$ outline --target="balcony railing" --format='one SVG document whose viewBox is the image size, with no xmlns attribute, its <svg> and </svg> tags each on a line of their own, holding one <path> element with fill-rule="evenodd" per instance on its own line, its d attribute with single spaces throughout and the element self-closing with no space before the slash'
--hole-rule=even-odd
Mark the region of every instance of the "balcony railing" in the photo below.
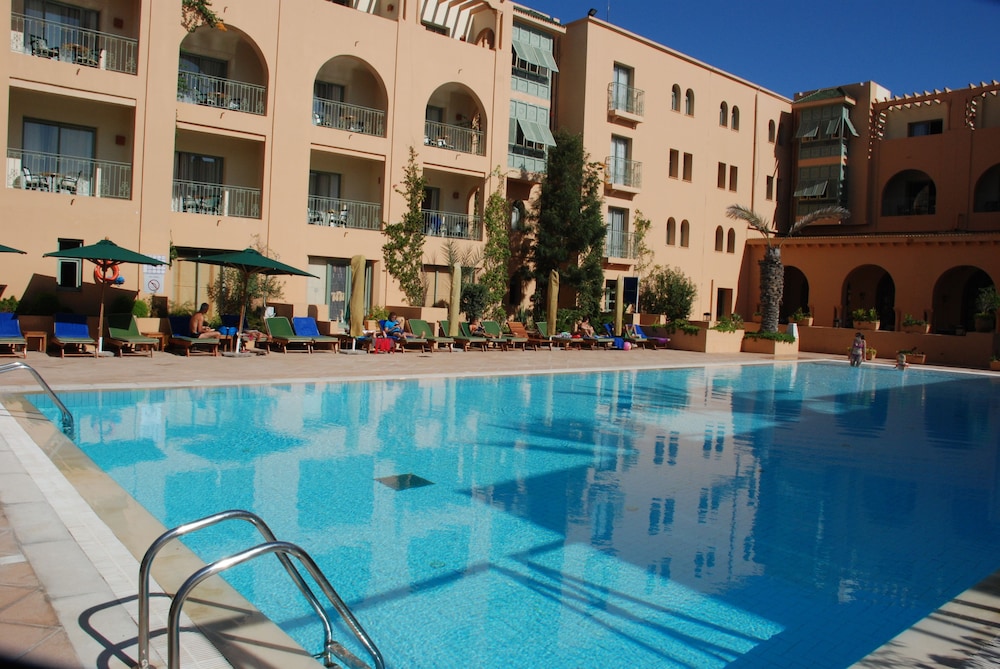
<svg viewBox="0 0 1000 669">
<path fill-rule="evenodd" d="M 6 187 L 83 196 L 122 199 L 129 199 L 131 191 L 131 164 L 96 160 L 64 155 L 8 149 Z"/>
<path fill-rule="evenodd" d="M 329 127 L 364 134 L 382 137 L 386 135 L 385 126 L 385 111 L 313 97 L 313 125 Z"/>
<path fill-rule="evenodd" d="M 456 151 L 478 155 L 485 155 L 485 145 L 483 139 L 483 131 L 466 127 L 430 121 L 425 121 L 424 145 L 435 146 Z"/>
<path fill-rule="evenodd" d="M 261 189 L 179 180 L 173 180 L 172 211 L 212 215 L 259 219 L 261 215 Z"/>
<path fill-rule="evenodd" d="M 609 231 L 606 233 L 604 257 L 625 258 L 634 259 L 638 257 L 638 238 L 634 233 L 618 231 Z"/>
<path fill-rule="evenodd" d="M 608 84 L 608 111 L 621 111 L 638 116 L 644 116 L 644 91 L 624 84 L 614 83 Z"/>
<path fill-rule="evenodd" d="M 312 225 L 327 226 L 334 226 L 378 231 L 382 229 L 381 204 L 325 197 L 311 196 L 308 199 L 308 209 L 307 222 Z"/>
<path fill-rule="evenodd" d="M 85 66 L 136 75 L 138 44 L 137 40 L 38 18 L 11 13 L 11 51 Z"/>
<path fill-rule="evenodd" d="M 641 188 L 642 178 L 641 180 L 642 162 L 611 157 L 607 157 L 605 165 L 606 169 L 606 182 L 611 185 L 618 185 L 633 188 Z"/>
<path fill-rule="evenodd" d="M 459 213 L 428 210 L 423 210 L 424 224 L 424 233 L 428 236 L 432 236 L 481 241 L 483 236 L 482 231 L 482 222 L 480 216 Z"/>
<path fill-rule="evenodd" d="M 266 90 L 264 86 L 236 81 L 198 73 L 179 71 L 178 76 L 177 101 L 205 105 L 260 115 L 265 113 Z"/>
</svg>

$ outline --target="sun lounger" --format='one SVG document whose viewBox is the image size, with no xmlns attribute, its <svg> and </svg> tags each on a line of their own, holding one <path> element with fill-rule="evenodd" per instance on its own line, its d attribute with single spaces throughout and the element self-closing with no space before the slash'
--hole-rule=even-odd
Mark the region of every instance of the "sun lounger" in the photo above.
<svg viewBox="0 0 1000 669">
<path fill-rule="evenodd" d="M 220 342 L 219 338 L 201 338 L 192 336 L 190 332 L 190 316 L 168 316 L 169 336 L 169 345 L 181 348 L 184 352 L 185 356 L 189 356 L 193 350 L 207 353 L 218 357 Z"/>
<path fill-rule="evenodd" d="M 464 351 L 469 351 L 472 346 L 476 346 L 485 351 L 489 349 L 489 341 L 487 338 L 474 336 L 463 333 L 460 322 L 459 327 L 459 335 L 454 338 L 456 343 L 460 345 Z M 439 321 L 443 332 L 447 333 L 451 330 L 449 329 L 450 321 L 446 320 Z"/>
<path fill-rule="evenodd" d="M 287 352 L 289 345 L 302 345 L 304 352 L 312 353 L 312 337 L 296 335 L 287 317 L 273 317 L 265 319 L 265 327 L 267 331 L 270 343 L 277 346 L 283 353 Z"/>
<path fill-rule="evenodd" d="M 596 340 L 585 340 L 582 338 L 575 338 L 567 334 L 553 335 L 548 334 L 547 322 L 539 321 L 536 324 L 540 337 L 547 339 L 552 343 L 558 346 L 566 348 L 582 348 L 585 346 L 593 349 L 596 345 Z"/>
<path fill-rule="evenodd" d="M 292 324 L 295 334 L 299 336 L 311 337 L 314 350 L 317 344 L 322 345 L 329 345 L 329 351 L 338 352 L 341 345 L 341 337 L 328 335 L 324 335 L 319 332 L 318 325 L 315 319 L 311 317 L 293 317 Z"/>
<path fill-rule="evenodd" d="M 494 341 L 504 340 L 506 348 L 515 348 L 519 347 L 524 351 L 528 342 L 527 336 L 519 336 L 512 333 L 508 334 L 503 333 L 501 326 L 497 321 L 485 320 L 482 323 L 484 329 Z"/>
<path fill-rule="evenodd" d="M 433 351 L 439 346 L 446 346 L 448 351 L 453 351 L 453 346 L 456 340 L 447 336 L 439 336 L 435 335 L 431 326 L 426 320 L 409 318 L 407 324 L 411 333 L 427 341 L 430 346 L 430 350 Z"/>
<path fill-rule="evenodd" d="M 0 347 L 9 347 L 12 355 L 17 355 L 20 347 L 20 354 L 22 358 L 26 358 L 26 349 L 27 343 L 21 331 L 19 321 L 15 313 L 5 312 L 0 312 Z"/>
<path fill-rule="evenodd" d="M 67 348 L 71 349 L 72 353 L 97 357 L 97 342 L 90 336 L 86 315 L 67 314 L 54 314 L 54 335 L 51 342 L 60 349 L 60 357 L 65 357 Z M 87 346 L 94 346 L 93 354 L 87 351 Z"/>
<path fill-rule="evenodd" d="M 160 342 L 156 339 L 144 336 L 140 333 L 135 317 L 131 314 L 112 314 L 107 317 L 107 343 L 111 346 L 117 348 L 117 354 L 120 358 L 127 352 L 131 353 L 146 354 L 152 357 L 153 348 Z"/>
<path fill-rule="evenodd" d="M 553 343 L 549 339 L 540 337 L 538 334 L 529 332 L 524 324 L 516 321 L 508 321 L 508 326 L 513 336 L 526 339 L 525 347 L 530 347 L 537 350 L 538 346 L 543 346 L 547 347 L 551 350 Z"/>
<path fill-rule="evenodd" d="M 647 334 L 641 326 L 637 324 L 630 326 L 631 334 L 633 337 L 647 347 L 655 349 L 660 348 L 664 349 L 668 348 L 669 338 L 665 336 L 655 336 L 651 334 Z"/>
<path fill-rule="evenodd" d="M 417 348 L 423 351 L 429 351 L 431 347 L 429 342 L 426 339 L 419 337 L 411 332 L 397 330 L 393 332 L 387 332 L 386 329 L 387 320 L 382 320 L 378 322 L 379 330 L 388 338 L 393 340 L 395 351 L 403 352 L 408 348 Z"/>
</svg>

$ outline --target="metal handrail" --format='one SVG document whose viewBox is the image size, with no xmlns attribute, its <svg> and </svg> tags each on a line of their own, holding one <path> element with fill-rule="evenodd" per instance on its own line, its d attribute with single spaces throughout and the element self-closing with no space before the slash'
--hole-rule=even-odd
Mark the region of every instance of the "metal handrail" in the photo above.
<svg viewBox="0 0 1000 669">
<path fill-rule="evenodd" d="M 50 387 L 38 373 L 30 366 L 22 362 L 16 361 L 0 365 L 0 374 L 18 369 L 24 369 L 30 372 L 52 401 L 60 410 L 62 414 L 62 428 L 65 435 L 72 437 L 75 429 L 73 416 L 66 407 L 55 394 Z"/>
<path fill-rule="evenodd" d="M 249 521 L 267 542 L 276 542 L 276 537 L 266 523 L 257 515 L 245 510 L 228 510 L 176 527 L 164 533 L 151 544 L 144 555 L 139 567 L 138 600 L 138 660 L 137 669 L 149 668 L 149 623 L 150 573 L 153 560 L 158 552 L 169 542 L 183 535 L 232 519 Z M 330 658 L 334 645 L 332 627 L 324 609 L 315 595 L 286 555 L 279 553 L 278 558 L 297 586 L 322 621 L 324 627 L 325 645 L 322 654 L 325 660 Z"/>
</svg>

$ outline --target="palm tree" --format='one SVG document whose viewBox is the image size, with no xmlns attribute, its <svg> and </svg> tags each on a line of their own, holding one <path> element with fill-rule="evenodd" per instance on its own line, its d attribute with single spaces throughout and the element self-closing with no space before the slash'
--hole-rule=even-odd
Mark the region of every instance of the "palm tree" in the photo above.
<svg viewBox="0 0 1000 669">
<path fill-rule="evenodd" d="M 762 234 L 767 244 L 764 258 L 760 261 L 760 296 L 762 308 L 761 332 L 778 332 L 779 311 L 783 296 L 784 280 L 784 268 L 781 257 L 781 245 L 784 239 L 793 236 L 809 225 L 824 219 L 849 219 L 850 213 L 847 209 L 837 206 L 823 208 L 812 212 L 795 222 L 789 229 L 786 235 L 774 243 L 771 238 L 777 236 L 777 231 L 771 227 L 771 221 L 752 210 L 741 205 L 731 205 L 726 210 L 726 216 L 732 219 L 741 220 Z"/>
</svg>

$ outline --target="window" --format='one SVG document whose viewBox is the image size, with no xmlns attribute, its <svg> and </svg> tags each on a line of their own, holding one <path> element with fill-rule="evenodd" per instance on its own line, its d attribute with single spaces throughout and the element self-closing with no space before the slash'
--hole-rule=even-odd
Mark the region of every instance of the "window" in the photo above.
<svg viewBox="0 0 1000 669">
<path fill-rule="evenodd" d="M 730 126 L 732 130 L 737 131 L 739 130 L 739 111 L 738 107 L 734 106 L 731 112 L 731 121 Z"/>
<path fill-rule="evenodd" d="M 776 139 L 776 126 L 774 121 L 770 119 L 768 126 L 768 142 L 774 144 Z"/>
<path fill-rule="evenodd" d="M 605 252 L 608 257 L 615 257 L 620 258 L 629 257 L 628 239 L 627 230 L 627 218 L 628 212 L 626 209 L 609 207 L 606 226 Z"/>
<path fill-rule="evenodd" d="M 441 192 L 440 188 L 428 186 L 424 188 L 424 197 L 422 205 L 422 211 L 440 211 L 440 196 Z"/>
<path fill-rule="evenodd" d="M 679 174 L 679 152 L 675 149 L 671 149 L 669 152 L 668 176 L 672 178 L 677 178 Z"/>
<path fill-rule="evenodd" d="M 686 219 L 681 221 L 680 238 L 680 247 L 689 247 L 690 235 L 690 224 Z"/>
<path fill-rule="evenodd" d="M 690 182 L 692 181 L 693 165 L 693 155 L 689 153 L 683 153 L 683 180 Z"/>
<path fill-rule="evenodd" d="M 30 119 L 26 119 L 23 124 L 22 146 L 24 155 L 22 159 L 33 173 L 45 173 L 75 176 L 81 180 L 92 181 L 92 163 L 95 153 L 95 129 Z"/>
<path fill-rule="evenodd" d="M 729 117 L 728 111 L 728 107 L 727 103 L 723 101 L 720 106 L 719 125 L 725 127 L 728 125 Z"/>
<path fill-rule="evenodd" d="M 766 176 L 766 200 L 774 200 L 774 176 Z"/>
<path fill-rule="evenodd" d="M 345 89 L 343 85 L 322 81 L 314 81 L 314 97 L 329 101 L 339 102 L 343 102 Z"/>
<path fill-rule="evenodd" d="M 671 99 L 671 110 L 679 112 L 681 103 L 681 92 L 680 87 L 675 83 L 672 88 Z"/>
<path fill-rule="evenodd" d="M 310 170 L 309 175 L 309 195 L 315 197 L 333 198 L 335 199 L 340 197 L 341 183 L 341 175 L 336 173 L 330 173 Z"/>
<path fill-rule="evenodd" d="M 695 112 L 695 102 L 694 93 L 692 89 L 687 89 L 685 96 L 685 114 L 689 116 L 693 116 Z"/>
<path fill-rule="evenodd" d="M 666 244 L 671 246 L 676 245 L 676 220 L 672 217 L 668 219 L 666 226 Z"/>
<path fill-rule="evenodd" d="M 718 163 L 717 176 L 717 187 L 721 189 L 725 188 L 726 184 L 726 174 L 727 176 L 726 164 L 720 162 Z"/>
<path fill-rule="evenodd" d="M 733 228 L 729 228 L 727 235 L 727 247 L 726 249 L 727 253 L 734 254 L 735 252 L 735 244 L 736 238 L 735 231 Z"/>
<path fill-rule="evenodd" d="M 907 136 L 911 137 L 920 136 L 924 136 L 936 134 L 941 134 L 943 131 L 943 119 L 934 119 L 932 120 L 909 123 L 907 129 Z"/>
<path fill-rule="evenodd" d="M 93 33 L 82 33 L 71 28 L 96 31 L 99 26 L 99 14 L 95 11 L 48 0 L 24 0 L 25 33 L 45 38 L 49 46 L 58 46 L 68 41 L 90 46 L 94 40 Z"/>
<path fill-rule="evenodd" d="M 330 258 L 309 256 L 308 271 L 316 277 L 307 277 L 307 299 L 309 304 L 328 305 L 327 318 L 331 321 L 347 325 L 347 308 L 350 302 L 353 285 L 350 259 Z M 372 286 L 372 262 L 368 261 L 364 270 L 364 310 L 367 314 L 371 304 Z"/>
<path fill-rule="evenodd" d="M 82 284 L 82 261 L 78 259 L 57 259 L 57 285 L 60 289 L 79 290 Z M 59 251 L 63 251 L 83 246 L 83 241 L 76 239 L 58 239 Z"/>
<path fill-rule="evenodd" d="M 184 152 L 176 152 L 175 156 L 174 177 L 179 180 L 218 185 L 223 184 L 223 173 L 224 159 L 220 157 Z"/>
<path fill-rule="evenodd" d="M 724 231 L 722 226 L 717 226 L 715 233 L 715 252 L 722 252 L 724 247 Z"/>
<path fill-rule="evenodd" d="M 630 95 L 632 87 L 633 75 L 633 69 L 616 63 L 613 70 L 612 108 L 616 110 L 632 111 L 634 105 L 630 104 Z"/>
<path fill-rule="evenodd" d="M 631 149 L 631 143 L 628 138 L 617 136 L 611 136 L 610 158 L 608 168 L 611 183 L 616 184 L 629 185 L 633 181 L 629 164 Z"/>
<path fill-rule="evenodd" d="M 423 26 L 427 31 L 442 35 L 449 36 L 449 31 L 448 27 L 428 22 L 423 22 Z"/>
<path fill-rule="evenodd" d="M 738 179 L 738 170 L 737 166 L 729 166 L 729 190 L 734 192 L 737 191 Z"/>
</svg>

